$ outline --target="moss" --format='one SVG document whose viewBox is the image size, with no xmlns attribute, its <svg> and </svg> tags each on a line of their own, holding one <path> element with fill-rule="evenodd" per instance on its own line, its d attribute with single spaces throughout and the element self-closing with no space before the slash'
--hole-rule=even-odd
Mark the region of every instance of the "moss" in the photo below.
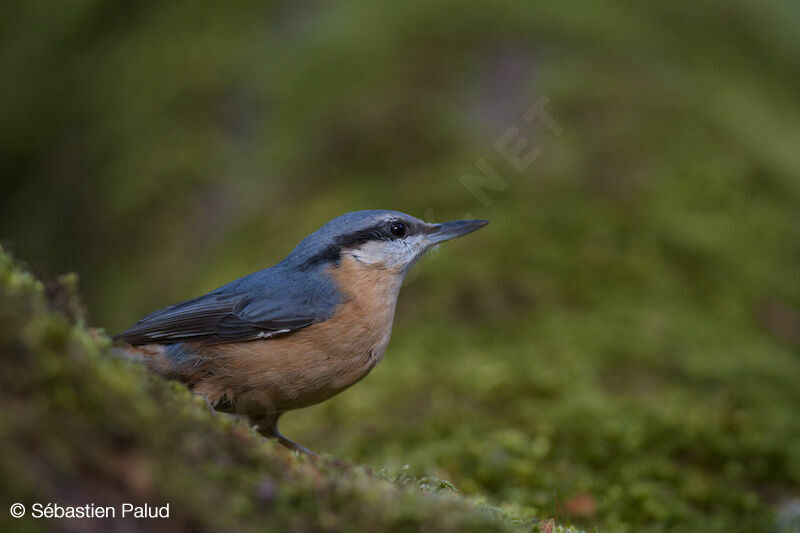
<svg viewBox="0 0 800 533">
<path fill-rule="evenodd" d="M 137 364 L 111 357 L 109 339 L 82 326 L 73 297 L 75 278 L 67 278 L 49 289 L 15 264 L 9 255 L 0 251 L 0 351 L 4 363 L 0 381 L 4 408 L 0 414 L 0 472 L 2 501 L 27 504 L 53 502 L 63 505 L 119 505 L 124 502 L 172 506 L 169 522 L 149 524 L 157 529 L 228 530 L 244 531 L 373 530 L 502 531 L 533 522 L 458 495 L 450 482 L 431 478 L 415 479 L 405 470 L 375 474 L 364 468 L 344 465 L 328 459 L 312 460 L 292 454 L 257 435 L 245 423 L 228 416 L 212 417 L 202 402 L 181 385 L 148 375 Z M 51 524 L 26 518 L 6 526 L 32 531 L 49 529 Z M 106 530 L 101 521 L 91 521 L 86 529 Z"/>
</svg>

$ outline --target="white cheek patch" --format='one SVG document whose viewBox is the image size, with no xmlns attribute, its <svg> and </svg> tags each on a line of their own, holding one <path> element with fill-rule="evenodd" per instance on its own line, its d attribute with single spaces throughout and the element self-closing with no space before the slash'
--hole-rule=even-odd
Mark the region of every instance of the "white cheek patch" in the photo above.
<svg viewBox="0 0 800 533">
<path fill-rule="evenodd" d="M 410 267 L 414 262 L 426 252 L 429 246 L 424 235 L 415 235 L 408 238 L 408 249 L 410 253 L 406 262 L 406 265 Z"/>
<path fill-rule="evenodd" d="M 350 254 L 358 261 L 364 264 L 373 265 L 382 262 L 386 256 L 380 245 L 384 243 L 381 241 L 370 241 L 350 251 Z"/>
<path fill-rule="evenodd" d="M 413 235 L 403 239 L 372 241 L 366 243 L 350 251 L 350 253 L 355 259 L 364 264 L 373 265 L 388 269 L 405 268 L 412 264 L 426 248 L 424 236 L 420 235 Z"/>
</svg>

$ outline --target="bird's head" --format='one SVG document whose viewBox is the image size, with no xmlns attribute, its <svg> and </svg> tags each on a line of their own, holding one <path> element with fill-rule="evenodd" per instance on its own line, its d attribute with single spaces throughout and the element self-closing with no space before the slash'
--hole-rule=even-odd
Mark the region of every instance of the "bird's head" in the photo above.
<svg viewBox="0 0 800 533">
<path fill-rule="evenodd" d="M 303 240 L 289 257 L 296 266 L 308 268 L 338 263 L 344 256 L 349 256 L 364 266 L 393 271 L 404 275 L 414 263 L 430 249 L 441 243 L 473 232 L 488 224 L 486 220 L 466 220 L 431 224 L 402 212 L 383 210 L 372 210 L 348 213 L 334 219 Z"/>
</svg>

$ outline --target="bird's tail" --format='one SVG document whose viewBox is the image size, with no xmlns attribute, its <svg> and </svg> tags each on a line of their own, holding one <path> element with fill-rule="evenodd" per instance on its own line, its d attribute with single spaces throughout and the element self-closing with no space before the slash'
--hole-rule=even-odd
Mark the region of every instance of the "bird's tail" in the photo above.
<svg viewBox="0 0 800 533">
<path fill-rule="evenodd" d="M 112 354 L 121 359 L 143 363 L 152 372 L 168 378 L 175 378 L 175 373 L 174 369 L 166 353 L 166 347 L 163 345 L 145 345 L 137 346 L 126 344 L 117 346 L 112 349 Z"/>
</svg>

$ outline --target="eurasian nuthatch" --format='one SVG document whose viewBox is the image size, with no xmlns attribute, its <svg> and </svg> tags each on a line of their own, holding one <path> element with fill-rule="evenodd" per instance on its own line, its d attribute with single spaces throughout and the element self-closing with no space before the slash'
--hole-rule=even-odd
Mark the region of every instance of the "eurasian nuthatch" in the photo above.
<svg viewBox="0 0 800 533">
<path fill-rule="evenodd" d="M 409 269 L 423 254 L 437 244 L 473 232 L 489 223 L 480 219 L 431 224 L 397 211 L 374 210 L 349 213 L 334 219 L 301 241 L 285 259 L 273 266 L 230 283 L 200 297 L 153 312 L 116 338 L 127 343 L 154 373 L 186 383 L 192 391 L 205 397 L 214 409 L 246 415 L 263 434 L 292 449 L 306 453 L 312 452 L 280 434 L 277 423 L 281 413 L 325 401 L 363 378 L 384 356 L 390 337 L 398 293 Z"/>
</svg>

